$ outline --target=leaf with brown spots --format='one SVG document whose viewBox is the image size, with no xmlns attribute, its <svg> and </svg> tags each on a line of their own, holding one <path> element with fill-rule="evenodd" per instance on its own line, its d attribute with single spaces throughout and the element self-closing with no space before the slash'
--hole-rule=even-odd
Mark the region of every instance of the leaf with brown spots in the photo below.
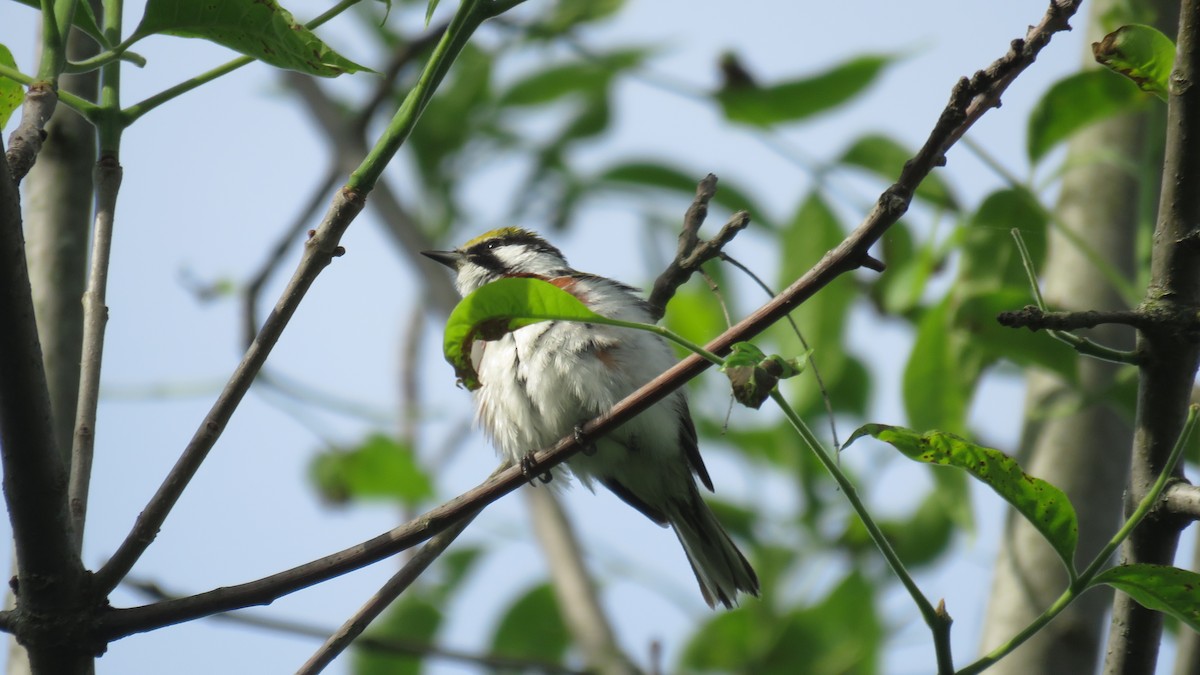
<svg viewBox="0 0 1200 675">
<path fill-rule="evenodd" d="M 964 469 L 977 479 L 986 484 L 1007 501 L 1043 535 L 1059 555 L 1073 580 L 1076 575 L 1073 560 L 1078 537 L 1077 518 L 1073 507 L 1064 492 L 1051 484 L 1023 472 L 1017 462 L 1000 451 L 977 445 L 955 435 L 935 430 L 921 434 L 905 428 L 879 424 L 867 424 L 855 431 L 843 445 L 843 449 L 862 436 L 870 436 L 891 445 L 913 460 Z"/>
<path fill-rule="evenodd" d="M 1092 585 L 1107 584 L 1129 595 L 1146 608 L 1168 614 L 1182 621 L 1195 631 L 1200 632 L 1200 577 L 1197 573 L 1169 566 L 1146 564 L 1130 564 L 1113 567 L 1101 573 L 1093 580 Z"/>
</svg>

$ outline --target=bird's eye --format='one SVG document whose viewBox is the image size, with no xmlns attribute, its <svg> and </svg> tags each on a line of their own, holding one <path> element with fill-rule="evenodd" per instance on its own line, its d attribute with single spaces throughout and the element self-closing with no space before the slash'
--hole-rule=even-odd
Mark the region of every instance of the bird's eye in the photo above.
<svg viewBox="0 0 1200 675">
<path fill-rule="evenodd" d="M 486 247 L 489 250 L 495 250 L 502 243 L 498 240 L 494 240 L 487 242 Z"/>
</svg>

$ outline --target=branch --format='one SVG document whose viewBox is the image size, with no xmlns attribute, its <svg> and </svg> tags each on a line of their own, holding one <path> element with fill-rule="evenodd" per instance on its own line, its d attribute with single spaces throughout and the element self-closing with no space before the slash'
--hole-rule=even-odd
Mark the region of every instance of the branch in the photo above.
<svg viewBox="0 0 1200 675">
<path fill-rule="evenodd" d="M 467 515 L 452 526 L 431 539 L 394 575 L 380 589 L 367 603 L 325 641 L 307 662 L 298 670 L 296 675 L 316 675 L 321 672 L 359 636 L 402 592 L 408 588 L 425 569 L 453 542 L 479 513 L 475 512 Z"/>
<path fill-rule="evenodd" d="M 1170 485 L 1164 492 L 1162 506 L 1167 512 L 1184 516 L 1192 520 L 1200 520 L 1200 486 L 1193 485 L 1183 481 L 1179 481 Z"/>
<path fill-rule="evenodd" d="M 1054 312 L 1044 311 L 1033 305 L 1028 305 L 1020 310 L 1003 312 L 997 316 L 997 320 L 1001 325 L 1012 328 L 1027 328 L 1031 331 L 1046 330 L 1072 330 L 1093 328 L 1107 324 L 1119 324 L 1140 328 L 1150 324 L 1151 318 L 1136 310 Z"/>
<path fill-rule="evenodd" d="M 733 343 L 752 339 L 841 274 L 860 267 L 868 248 L 905 212 L 917 186 L 934 168 L 945 163 L 944 153 L 989 109 L 996 106 L 1002 93 L 1018 74 L 1030 65 L 1054 33 L 1069 29 L 1067 21 L 1078 8 L 1081 0 L 1056 0 L 1038 25 L 1031 28 L 1025 40 L 1016 40 L 1007 54 L 970 80 L 963 78 L 954 88 L 950 101 L 921 150 L 905 166 L 897 182 L 882 194 L 870 214 L 846 239 L 780 295 L 709 343 L 705 349 L 718 354 L 727 353 Z M 572 432 L 549 448 L 533 453 L 524 467 L 512 466 L 484 483 L 407 524 L 335 554 L 265 578 L 172 601 L 128 609 L 115 609 L 98 619 L 97 631 L 111 639 L 228 610 L 268 603 L 284 595 L 375 562 L 424 541 L 528 482 L 524 471 L 539 476 L 583 449 Z M 693 353 L 615 405 L 612 409 L 582 425 L 580 439 L 606 435 L 670 394 L 712 364 Z"/>
<path fill-rule="evenodd" d="M 3 470 L 3 488 L 14 540 L 19 593 L 16 608 L 18 619 L 31 619 L 28 633 L 23 634 L 35 672 L 76 672 L 77 663 L 70 660 L 87 648 L 82 644 L 66 650 L 53 644 L 54 621 L 71 612 L 78 602 L 83 570 L 78 551 L 74 549 L 67 507 L 67 474 L 63 456 L 56 447 L 49 395 L 38 335 L 25 252 L 17 181 L 10 172 L 6 157 L 0 158 L 0 262 L 0 387 L 0 460 Z M 65 638 L 62 627 L 58 627 L 59 638 Z"/>
<path fill-rule="evenodd" d="M 736 212 L 713 240 L 704 241 L 699 238 L 698 231 L 706 219 L 708 204 L 716 191 L 717 177 L 710 173 L 698 184 L 695 198 L 685 215 L 675 258 L 657 278 L 648 300 L 651 307 L 651 320 L 657 322 L 665 315 L 667 304 L 678 288 L 686 282 L 706 262 L 718 256 L 725 245 L 751 222 L 749 214 L 743 211 Z"/>
<path fill-rule="evenodd" d="M 1200 179 L 1200 0 L 1182 0 L 1175 63 L 1170 76 L 1165 151 L 1157 224 L 1153 238 L 1150 285 L 1142 309 L 1170 314 L 1195 311 L 1200 305 L 1200 248 L 1197 244 L 1200 215 L 1200 192 L 1194 188 Z M 1140 372 L 1127 510 L 1147 493 L 1160 474 L 1180 471 L 1168 463 L 1173 443 L 1182 428 L 1200 357 L 1200 344 L 1186 332 L 1157 326 L 1139 331 L 1137 350 L 1146 356 Z M 1116 592 L 1104 672 L 1108 675 L 1131 675 L 1155 671 L 1163 624 L 1163 614 L 1141 606 L 1126 594 Z M 1173 564 L 1182 519 L 1157 517 L 1144 522 L 1122 546 L 1122 560 L 1127 563 Z"/>
<path fill-rule="evenodd" d="M 92 466 L 105 329 L 108 317 L 106 293 L 115 209 L 123 170 L 114 155 L 108 155 L 97 163 L 94 178 L 96 203 L 88 284 L 82 299 L 84 314 L 79 388 L 71 453 L 69 481 L 69 504 L 76 546 L 81 550 L 86 516 Z"/>
</svg>

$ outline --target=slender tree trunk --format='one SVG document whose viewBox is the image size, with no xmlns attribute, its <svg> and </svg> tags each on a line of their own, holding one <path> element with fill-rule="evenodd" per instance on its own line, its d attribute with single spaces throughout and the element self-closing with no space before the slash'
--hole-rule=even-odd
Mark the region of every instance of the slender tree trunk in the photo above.
<svg viewBox="0 0 1200 675">
<path fill-rule="evenodd" d="M 61 104 L 46 127 L 47 137 L 37 161 L 23 183 L 23 198 L 26 250 L 39 335 L 53 415 L 54 437 L 65 462 L 69 462 L 79 384 L 82 337 L 82 297 L 86 281 L 88 244 L 93 200 L 92 173 L 96 160 L 96 136 L 94 127 L 72 110 Z M 62 76 L 59 87 L 89 100 L 96 100 L 97 72 Z M 80 60 L 98 52 L 97 44 L 79 31 L 72 31 L 68 44 L 69 59 Z M 30 673 L 27 652 L 10 637 L 6 671 L 10 675 Z M 7 593 L 5 607 L 12 607 L 13 597 Z"/>
<path fill-rule="evenodd" d="M 1104 121 L 1077 134 L 1069 144 L 1061 195 L 1053 213 L 1058 224 L 1052 227 L 1043 277 L 1047 303 L 1056 310 L 1117 309 L 1130 308 L 1098 270 L 1062 232 L 1063 227 L 1075 233 L 1127 278 L 1133 278 L 1137 228 L 1150 222 L 1140 208 L 1147 194 L 1157 194 L 1157 182 L 1141 180 L 1128 167 L 1141 158 L 1156 171 L 1161 165 L 1161 124 L 1152 120 L 1158 110 L 1145 114 L 1130 114 Z M 1027 471 L 1064 489 L 1077 510 L 1080 527 L 1077 566 L 1086 565 L 1113 534 L 1120 521 L 1132 439 L 1131 422 L 1103 398 L 1113 386 L 1118 366 L 1080 357 L 1078 389 L 1047 373 L 1033 372 L 1028 379 L 1025 425 L 1018 454 Z M 1010 512 L 994 580 L 981 647 L 988 650 L 1017 633 L 1054 601 L 1065 587 L 1068 579 L 1056 554 L 1028 522 Z M 1089 593 L 989 672 L 1022 675 L 1095 672 L 1099 660 L 1106 608 L 1112 597 L 1103 593 Z M 1122 349 L 1132 348 L 1134 336 L 1131 329 L 1109 326 L 1090 331 L 1093 340 Z M 1117 3 L 1113 0 L 1092 3 L 1088 43 L 1104 35 L 1099 19 Z M 1173 12 L 1158 2 L 1163 18 L 1174 17 Z"/>
</svg>

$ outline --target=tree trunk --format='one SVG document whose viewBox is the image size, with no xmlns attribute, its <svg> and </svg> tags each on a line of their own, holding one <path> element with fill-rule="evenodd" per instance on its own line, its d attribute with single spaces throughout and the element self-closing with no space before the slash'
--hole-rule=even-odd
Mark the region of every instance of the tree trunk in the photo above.
<svg viewBox="0 0 1200 675">
<path fill-rule="evenodd" d="M 93 200 L 92 173 L 97 158 L 95 128 L 72 110 L 60 104 L 46 127 L 47 137 L 37 161 L 24 181 L 23 198 L 26 250 L 35 311 L 53 415 L 54 436 L 65 463 L 69 462 L 79 384 L 83 320 L 81 300 L 86 282 L 88 244 Z M 60 88 L 89 100 L 97 99 L 97 71 L 61 77 Z M 81 60 L 99 52 L 94 40 L 74 29 L 68 41 L 68 59 Z M 30 672 L 27 652 L 10 635 L 6 670 L 9 675 L 24 675 Z M 4 606 L 11 607 L 15 598 L 8 592 Z"/>
</svg>

